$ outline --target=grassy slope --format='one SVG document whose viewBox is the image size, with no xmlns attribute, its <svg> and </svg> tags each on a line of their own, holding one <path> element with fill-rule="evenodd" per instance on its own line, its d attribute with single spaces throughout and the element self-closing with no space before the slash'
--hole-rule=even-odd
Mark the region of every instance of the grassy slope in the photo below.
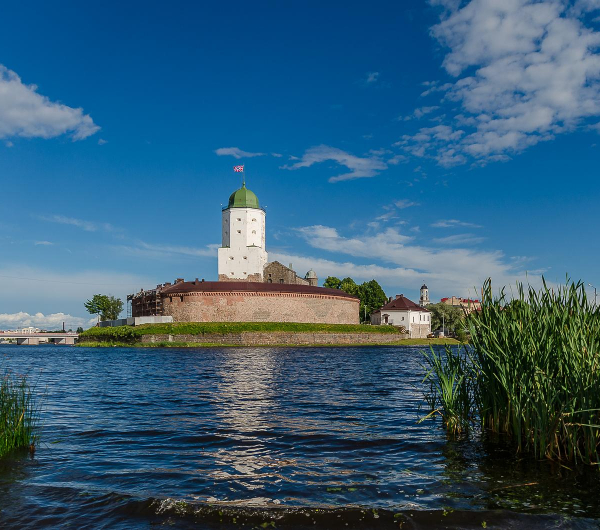
<svg viewBox="0 0 600 530">
<path fill-rule="evenodd" d="M 300 332 L 323 333 L 395 333 L 400 335 L 399 331 L 391 326 L 379 326 L 332 324 L 273 323 L 184 323 L 162 324 L 150 324 L 134 327 L 127 326 L 100 328 L 92 327 L 80 335 L 80 340 L 98 340 L 128 342 L 134 342 L 144 335 L 191 335 L 222 334 L 248 332 Z"/>
</svg>

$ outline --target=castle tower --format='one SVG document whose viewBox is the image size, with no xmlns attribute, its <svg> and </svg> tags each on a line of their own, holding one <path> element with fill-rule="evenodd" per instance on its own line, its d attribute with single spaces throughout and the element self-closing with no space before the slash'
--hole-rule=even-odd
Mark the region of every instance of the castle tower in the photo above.
<svg viewBox="0 0 600 530">
<path fill-rule="evenodd" d="M 423 284 L 420 290 L 420 300 L 419 304 L 421 307 L 425 307 L 431 303 L 429 298 L 428 287 L 424 284 Z"/>
<path fill-rule="evenodd" d="M 316 273 L 314 270 L 310 269 L 306 274 L 304 279 L 307 281 L 309 285 L 314 286 L 318 286 L 318 278 Z"/>
<path fill-rule="evenodd" d="M 263 282 L 263 268 L 267 263 L 268 256 L 265 250 L 265 212 L 260 206 L 257 196 L 251 191 L 247 189 L 244 182 L 241 188 L 231 194 L 227 207 L 222 209 L 222 247 L 218 249 L 218 277 L 220 281 L 241 280 Z"/>
</svg>

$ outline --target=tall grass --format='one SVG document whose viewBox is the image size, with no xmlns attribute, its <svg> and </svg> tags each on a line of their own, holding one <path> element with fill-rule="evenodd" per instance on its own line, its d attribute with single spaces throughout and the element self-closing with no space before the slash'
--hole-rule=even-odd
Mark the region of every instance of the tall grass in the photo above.
<svg viewBox="0 0 600 530">
<path fill-rule="evenodd" d="M 427 370 L 424 380 L 430 385 L 426 397 L 432 413 L 439 412 L 447 428 L 454 432 L 465 429 L 476 419 L 485 430 L 510 436 L 518 450 L 553 459 L 594 464 L 600 464 L 600 311 L 587 300 L 583 283 L 568 282 L 555 290 L 544 284 L 540 291 L 518 284 L 511 300 L 503 289 L 497 297 L 493 297 L 491 281 L 484 284 L 482 310 L 468 318 L 472 346 L 459 351 L 448 348 L 442 353 L 431 352 L 425 356 Z"/>
<path fill-rule="evenodd" d="M 37 413 L 31 389 L 25 376 L 17 376 L 7 372 L 0 378 L 0 458 L 15 449 L 28 448 L 33 452 L 37 441 L 36 430 Z"/>
</svg>

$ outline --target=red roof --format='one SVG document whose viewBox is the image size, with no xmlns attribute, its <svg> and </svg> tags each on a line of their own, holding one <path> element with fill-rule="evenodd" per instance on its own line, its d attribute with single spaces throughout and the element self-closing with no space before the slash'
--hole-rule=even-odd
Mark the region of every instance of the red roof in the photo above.
<svg viewBox="0 0 600 530">
<path fill-rule="evenodd" d="M 386 310 L 411 311 L 419 311 L 430 312 L 426 309 L 418 305 L 402 295 L 401 295 L 386 304 L 378 310 L 374 312 L 377 312 Z"/>
<path fill-rule="evenodd" d="M 311 294 L 332 296 L 357 300 L 359 299 L 338 289 L 335 289 L 306 285 L 253 282 L 235 281 L 199 281 L 189 282 L 182 281 L 162 288 L 161 295 L 170 295 L 194 292 L 221 292 L 288 293 Z"/>
</svg>

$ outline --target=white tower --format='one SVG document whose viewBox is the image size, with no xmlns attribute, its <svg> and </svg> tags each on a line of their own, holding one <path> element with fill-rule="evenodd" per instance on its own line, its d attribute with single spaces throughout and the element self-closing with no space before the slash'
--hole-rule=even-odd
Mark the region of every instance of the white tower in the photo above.
<svg viewBox="0 0 600 530">
<path fill-rule="evenodd" d="M 429 297 L 428 288 L 424 283 L 420 290 L 420 301 L 419 306 L 424 307 L 430 304 L 431 303 Z"/>
<path fill-rule="evenodd" d="M 222 210 L 222 247 L 218 249 L 218 273 L 219 281 L 241 280 L 263 282 L 263 268 L 267 263 L 268 254 L 265 250 L 265 212 L 260 206 L 257 196 L 245 187 L 245 182 L 242 187 L 230 196 L 228 206 Z"/>
</svg>

